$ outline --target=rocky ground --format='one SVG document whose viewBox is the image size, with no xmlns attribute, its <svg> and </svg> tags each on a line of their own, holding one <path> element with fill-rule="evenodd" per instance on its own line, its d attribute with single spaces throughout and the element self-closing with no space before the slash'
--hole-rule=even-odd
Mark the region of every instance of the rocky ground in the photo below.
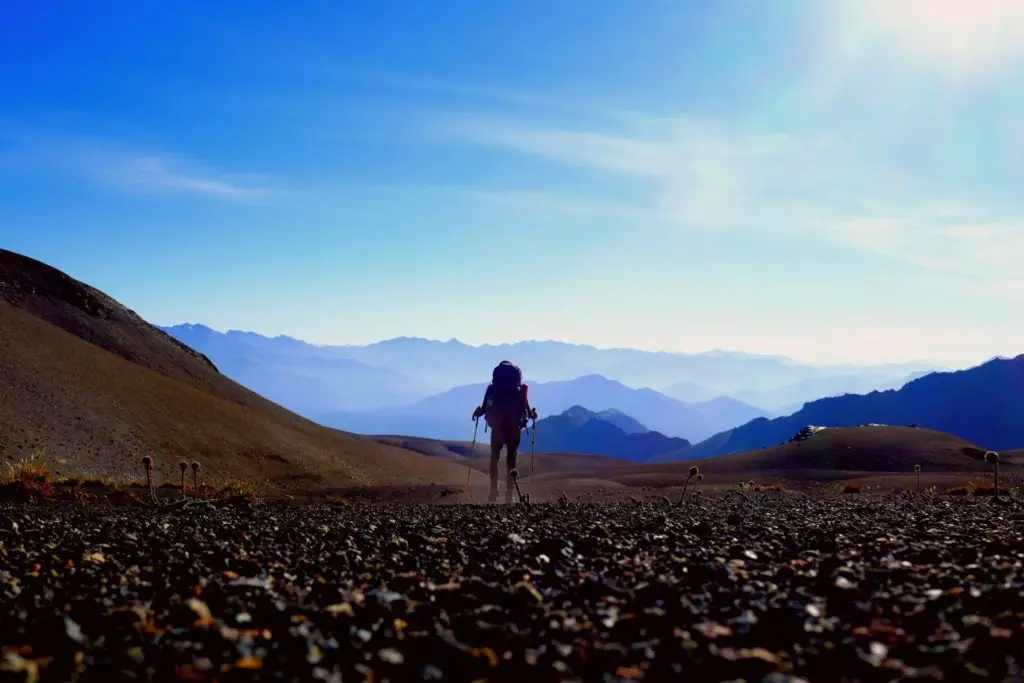
<svg viewBox="0 0 1024 683">
<path fill-rule="evenodd" d="M 733 492 L 681 506 L 659 498 L 595 504 L 572 501 L 534 506 L 409 505 L 219 506 L 202 504 L 163 510 L 62 504 L 0 506 L 0 681 L 140 681 L 567 680 L 1021 680 L 1024 652 L 1024 506 L 1014 501 L 857 496 L 807 497 L 770 492 L 743 497 Z"/>
</svg>

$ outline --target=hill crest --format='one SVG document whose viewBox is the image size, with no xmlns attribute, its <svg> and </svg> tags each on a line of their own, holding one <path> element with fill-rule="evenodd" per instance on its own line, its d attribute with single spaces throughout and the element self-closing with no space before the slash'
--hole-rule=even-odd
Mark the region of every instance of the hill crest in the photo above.
<svg viewBox="0 0 1024 683">
<path fill-rule="evenodd" d="M 41 450 L 52 460 L 64 461 L 61 471 L 104 476 L 139 478 L 141 456 L 153 455 L 159 477 L 177 479 L 177 461 L 199 459 L 203 478 L 242 479 L 261 485 L 314 488 L 377 484 L 456 483 L 461 480 L 457 468 L 412 453 L 317 425 L 248 390 L 219 373 L 209 359 L 150 324 L 115 299 L 39 261 L 5 250 L 0 251 L 0 401 L 0 448 L 9 459 Z"/>
</svg>

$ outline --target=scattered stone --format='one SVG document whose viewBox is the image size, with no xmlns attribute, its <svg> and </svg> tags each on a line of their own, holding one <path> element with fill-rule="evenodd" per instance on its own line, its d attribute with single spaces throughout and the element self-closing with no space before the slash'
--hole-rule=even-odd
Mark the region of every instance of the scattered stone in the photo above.
<svg viewBox="0 0 1024 683">
<path fill-rule="evenodd" d="M 758 501 L 709 493 L 698 508 L 624 503 L 535 504 L 531 508 L 469 505 L 209 506 L 178 510 L 79 505 L 0 505 L 0 518 L 18 519 L 17 536 L 0 539 L 0 680 L 316 680 L 838 680 L 1015 680 L 1024 668 L 1023 528 L 1012 520 L 1022 513 L 1019 500 L 998 514 L 976 501 L 886 497 L 773 497 Z"/>
</svg>

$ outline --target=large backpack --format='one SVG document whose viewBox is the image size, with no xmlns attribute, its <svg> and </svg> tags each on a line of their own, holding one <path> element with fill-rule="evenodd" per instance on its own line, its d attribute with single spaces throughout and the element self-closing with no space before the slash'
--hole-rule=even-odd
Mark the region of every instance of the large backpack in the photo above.
<svg viewBox="0 0 1024 683">
<path fill-rule="evenodd" d="M 526 406 L 523 388 L 521 370 L 515 365 L 509 361 L 503 361 L 494 368 L 492 373 L 491 394 L 488 404 L 485 408 L 485 418 L 489 426 L 494 429 L 504 425 L 519 427 L 526 412 Z"/>
</svg>

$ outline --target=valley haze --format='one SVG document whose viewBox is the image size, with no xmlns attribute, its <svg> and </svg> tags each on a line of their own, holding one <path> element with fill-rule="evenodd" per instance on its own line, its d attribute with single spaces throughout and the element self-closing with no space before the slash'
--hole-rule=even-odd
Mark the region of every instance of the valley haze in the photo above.
<svg viewBox="0 0 1024 683">
<path fill-rule="evenodd" d="M 507 358 L 522 367 L 533 401 L 547 415 L 556 415 L 576 404 L 595 411 L 617 409 L 652 429 L 695 442 L 758 417 L 790 414 L 808 401 L 827 396 L 897 387 L 937 367 L 924 362 L 865 366 L 809 364 L 783 357 L 719 351 L 691 354 L 612 349 L 550 341 L 528 341 L 498 345 L 473 346 L 454 340 L 442 341 L 405 337 L 364 345 L 313 345 L 287 336 L 269 337 L 247 331 L 217 331 L 201 324 L 183 324 L 161 328 L 211 358 L 226 375 L 290 409 L 334 427 L 368 434 L 403 434 L 451 440 L 464 435 L 467 415 L 480 401 L 492 367 Z"/>
</svg>

